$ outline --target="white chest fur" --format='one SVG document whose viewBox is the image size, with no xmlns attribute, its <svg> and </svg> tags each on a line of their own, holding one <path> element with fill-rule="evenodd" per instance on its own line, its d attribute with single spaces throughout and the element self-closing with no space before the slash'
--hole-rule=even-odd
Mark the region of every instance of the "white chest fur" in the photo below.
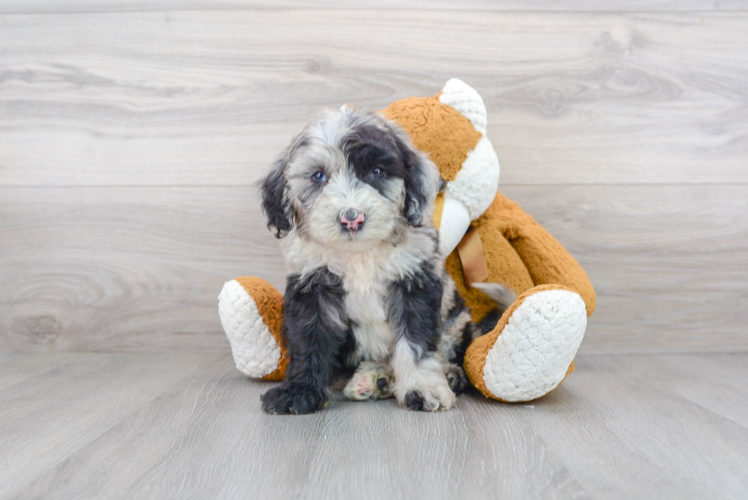
<svg viewBox="0 0 748 500">
<path fill-rule="evenodd" d="M 357 344 L 354 361 L 367 360 L 385 362 L 392 352 L 394 343 L 394 335 L 388 323 L 386 302 L 391 284 L 416 270 L 424 260 L 433 259 L 437 254 L 435 243 L 428 229 L 417 229 L 409 232 L 405 240 L 395 246 L 385 243 L 374 244 L 368 251 L 356 252 L 346 252 L 335 248 L 325 247 L 297 237 L 293 231 L 282 244 L 287 265 L 290 271 L 302 275 L 313 272 L 323 266 L 341 277 L 346 294 L 345 303 L 345 315 L 353 322 L 353 333 Z M 432 262 L 440 263 L 438 259 Z"/>
<path fill-rule="evenodd" d="M 372 276 L 366 266 L 349 266 L 343 280 L 346 293 L 345 305 L 347 314 L 352 323 L 352 329 L 356 344 L 356 351 L 354 356 L 361 361 L 375 361 L 384 362 L 390 354 L 394 340 L 392 332 L 387 321 L 387 313 L 385 304 L 387 289 L 386 284 Z"/>
</svg>

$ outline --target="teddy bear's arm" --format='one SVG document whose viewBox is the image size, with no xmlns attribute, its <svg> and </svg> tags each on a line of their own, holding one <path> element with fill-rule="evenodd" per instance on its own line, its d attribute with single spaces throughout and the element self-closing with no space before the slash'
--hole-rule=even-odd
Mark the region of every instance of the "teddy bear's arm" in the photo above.
<svg viewBox="0 0 748 500">
<path fill-rule="evenodd" d="M 535 285 L 563 285 L 580 294 L 585 303 L 588 316 L 592 314 L 596 306 L 596 293 L 585 271 L 577 261 L 550 233 L 514 202 L 499 193 L 486 214 L 490 217 L 495 217 L 501 222 L 502 232 L 524 263 Z"/>
<path fill-rule="evenodd" d="M 464 237 L 470 226 L 471 222 L 469 211 L 461 201 L 453 198 L 444 197 L 440 197 L 437 201 L 438 208 L 435 212 L 434 217 L 434 224 L 439 230 L 439 250 L 441 255 L 445 257 L 452 253 Z"/>
</svg>

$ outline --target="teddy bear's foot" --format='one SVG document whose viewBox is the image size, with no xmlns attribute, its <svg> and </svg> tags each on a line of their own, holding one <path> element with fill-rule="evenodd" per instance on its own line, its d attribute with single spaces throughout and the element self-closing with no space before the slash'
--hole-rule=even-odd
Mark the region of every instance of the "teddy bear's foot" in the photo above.
<svg viewBox="0 0 748 500">
<path fill-rule="evenodd" d="M 218 297 L 219 305 L 219 314 L 222 326 L 230 342 L 236 367 L 243 373 L 251 377 L 269 380 L 280 380 L 284 378 L 287 361 L 286 351 L 282 343 L 281 330 L 283 300 L 281 294 L 265 281 L 255 277 L 242 277 L 226 282 Z"/>
<path fill-rule="evenodd" d="M 392 376 L 391 372 L 386 364 L 373 362 L 361 362 L 357 368 L 354 374 L 343 389 L 343 393 L 348 399 L 361 401 L 366 400 L 386 399 L 392 396 Z"/>
<path fill-rule="evenodd" d="M 519 297 L 504 314 L 494 330 L 474 341 L 468 349 L 465 362 L 466 371 L 472 383 L 487 397 L 509 402 L 522 402 L 540 398 L 555 389 L 572 369 L 573 360 L 583 338 L 587 321 L 586 306 L 580 295 L 561 286 L 543 285 L 535 287 Z"/>
</svg>

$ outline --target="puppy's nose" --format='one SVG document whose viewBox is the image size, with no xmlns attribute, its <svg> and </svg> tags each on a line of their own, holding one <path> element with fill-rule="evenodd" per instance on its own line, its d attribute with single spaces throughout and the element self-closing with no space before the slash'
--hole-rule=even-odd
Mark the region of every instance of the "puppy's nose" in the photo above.
<svg viewBox="0 0 748 500">
<path fill-rule="evenodd" d="M 354 233 L 358 230 L 365 220 L 365 215 L 360 211 L 353 208 L 349 208 L 341 212 L 340 217 L 340 222 L 349 232 Z"/>
</svg>

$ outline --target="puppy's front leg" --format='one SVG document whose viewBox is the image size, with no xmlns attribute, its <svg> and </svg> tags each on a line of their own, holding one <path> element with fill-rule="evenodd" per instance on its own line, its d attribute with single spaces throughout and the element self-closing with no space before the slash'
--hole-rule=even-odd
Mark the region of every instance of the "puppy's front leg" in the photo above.
<svg viewBox="0 0 748 500">
<path fill-rule="evenodd" d="M 330 389 L 336 370 L 340 368 L 340 352 L 348 333 L 347 322 L 344 312 L 344 300 L 345 294 L 340 278 L 323 267 L 305 276 L 294 275 L 288 276 L 284 307 L 283 331 L 289 351 L 289 364 L 284 382 L 261 397 L 264 411 L 275 414 L 300 414 L 311 413 L 323 407 L 330 396 Z"/>
<path fill-rule="evenodd" d="M 452 407 L 457 397 L 450 388 L 441 363 L 435 353 L 439 340 L 441 298 L 442 294 L 442 282 L 428 263 L 424 263 L 419 271 L 393 284 L 388 305 L 389 320 L 395 334 L 395 346 L 391 362 L 391 367 L 394 373 L 394 393 L 400 403 L 410 409 L 424 411 L 446 410 Z"/>
</svg>

